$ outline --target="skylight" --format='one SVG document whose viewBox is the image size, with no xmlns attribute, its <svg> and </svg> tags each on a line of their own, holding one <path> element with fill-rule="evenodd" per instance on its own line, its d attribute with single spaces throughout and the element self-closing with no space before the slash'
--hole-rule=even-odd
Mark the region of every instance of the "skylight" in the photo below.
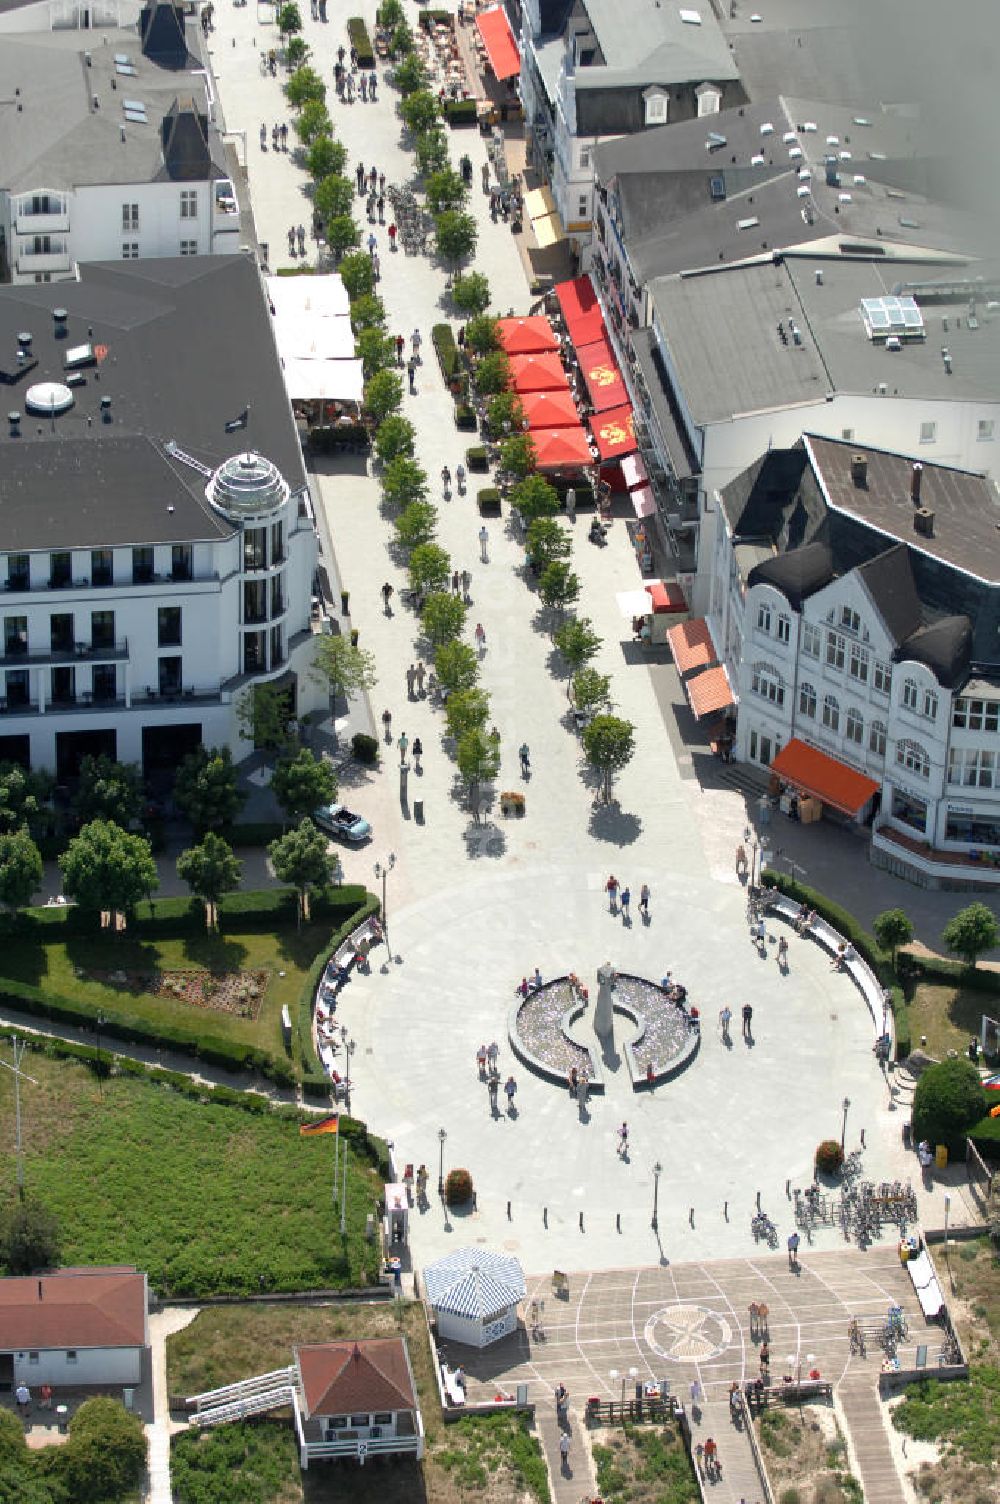
<svg viewBox="0 0 1000 1504">
<path fill-rule="evenodd" d="M 681 21 L 686 24 L 700 26 L 702 22 L 701 14 L 698 10 L 681 8 L 679 11 Z"/>
<path fill-rule="evenodd" d="M 907 340 L 923 339 L 926 333 L 921 312 L 913 297 L 884 296 L 861 300 L 861 314 L 868 337 L 874 342 L 881 342 L 892 336 Z"/>
</svg>

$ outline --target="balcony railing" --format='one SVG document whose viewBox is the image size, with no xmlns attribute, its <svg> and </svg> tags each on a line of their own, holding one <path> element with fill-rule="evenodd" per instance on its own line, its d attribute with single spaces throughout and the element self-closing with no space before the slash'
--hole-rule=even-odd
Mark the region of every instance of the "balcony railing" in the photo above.
<svg viewBox="0 0 1000 1504">
<path fill-rule="evenodd" d="M 54 246 L 48 250 L 36 252 L 28 250 L 20 250 L 17 254 L 17 268 L 20 273 L 30 274 L 69 271 L 71 262 L 68 244 L 64 244 L 61 249 Z"/>
<path fill-rule="evenodd" d="M 48 652 L 30 653 L 11 645 L 6 646 L 0 659 L 0 664 L 11 667 L 44 666 L 56 666 L 84 661 L 91 663 L 125 661 L 128 657 L 128 639 L 103 645 L 99 643 L 75 642 L 65 647 L 52 646 Z"/>
<path fill-rule="evenodd" d="M 174 690 L 160 690 L 153 686 L 146 686 L 133 691 L 131 698 L 133 707 L 138 705 L 147 706 L 152 705 L 169 707 L 183 704 L 218 703 L 221 699 L 221 693 L 218 688 L 189 686 L 179 687 Z"/>
<path fill-rule="evenodd" d="M 8 701 L 7 697 L 0 696 L 0 715 L 14 716 L 21 715 L 37 715 L 39 711 L 38 703 L 34 701 Z"/>
</svg>

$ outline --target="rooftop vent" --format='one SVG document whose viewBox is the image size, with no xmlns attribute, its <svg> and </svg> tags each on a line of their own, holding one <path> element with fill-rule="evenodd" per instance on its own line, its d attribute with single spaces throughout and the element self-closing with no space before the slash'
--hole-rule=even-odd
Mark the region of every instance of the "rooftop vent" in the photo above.
<svg viewBox="0 0 1000 1504">
<path fill-rule="evenodd" d="M 851 456 L 851 479 L 855 487 L 863 489 L 867 487 L 868 464 L 867 455 L 856 453 Z"/>
<path fill-rule="evenodd" d="M 28 411 L 36 415 L 55 417 L 67 411 L 75 404 L 72 391 L 61 382 L 40 382 L 30 387 L 25 394 L 25 404 Z"/>
<path fill-rule="evenodd" d="M 234 518 L 250 520 L 260 515 L 275 511 L 288 500 L 289 488 L 277 468 L 263 456 L 252 452 L 244 452 L 225 460 L 212 477 L 207 488 L 208 499 L 217 509 Z"/>
<path fill-rule="evenodd" d="M 917 507 L 920 503 L 922 473 L 923 467 L 922 462 L 915 462 L 911 468 L 910 496 L 913 503 Z"/>
<path fill-rule="evenodd" d="M 10 437 L 18 437 L 20 434 L 20 429 L 21 415 L 19 411 L 10 411 L 7 416 L 10 429 Z"/>
<path fill-rule="evenodd" d="M 935 511 L 922 506 L 915 509 L 913 516 L 914 531 L 923 536 L 929 538 L 933 537 L 934 529 Z"/>
<path fill-rule="evenodd" d="M 28 331 L 22 331 L 17 334 L 17 341 L 19 346 L 26 350 L 30 349 L 32 343 L 33 337 L 32 333 Z"/>
</svg>

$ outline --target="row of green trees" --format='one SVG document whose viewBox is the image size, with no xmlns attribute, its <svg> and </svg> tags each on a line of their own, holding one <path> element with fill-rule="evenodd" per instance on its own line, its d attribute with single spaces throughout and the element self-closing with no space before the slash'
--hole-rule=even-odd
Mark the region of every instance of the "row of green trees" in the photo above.
<svg viewBox="0 0 1000 1504">
<path fill-rule="evenodd" d="M 285 93 L 295 112 L 294 128 L 302 148 L 305 165 L 311 180 L 314 212 L 322 223 L 327 245 L 338 263 L 344 255 L 360 245 L 361 231 L 353 215 L 356 194 L 354 182 L 344 174 L 349 156 L 343 143 L 335 139 L 332 121 L 326 103 L 326 86 L 317 70 L 306 61 L 307 53 L 296 51 L 297 65 L 285 86 Z M 286 58 L 301 39 L 295 36 L 286 48 Z M 298 8 L 285 5 L 279 15 Z"/>
</svg>

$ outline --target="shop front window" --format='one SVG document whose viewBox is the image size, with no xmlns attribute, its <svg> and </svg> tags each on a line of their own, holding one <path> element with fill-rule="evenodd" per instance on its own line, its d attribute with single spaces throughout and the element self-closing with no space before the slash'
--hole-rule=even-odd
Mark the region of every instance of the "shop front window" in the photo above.
<svg viewBox="0 0 1000 1504">
<path fill-rule="evenodd" d="M 894 788 L 891 809 L 892 816 L 921 834 L 926 834 L 927 820 L 927 803 L 898 788 Z"/>
</svg>

